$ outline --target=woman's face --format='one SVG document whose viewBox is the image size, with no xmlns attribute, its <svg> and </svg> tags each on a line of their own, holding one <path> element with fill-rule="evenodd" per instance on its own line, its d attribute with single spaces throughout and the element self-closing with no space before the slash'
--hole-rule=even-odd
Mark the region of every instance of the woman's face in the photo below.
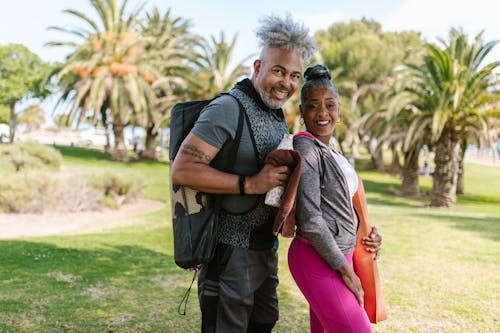
<svg viewBox="0 0 500 333">
<path fill-rule="evenodd" d="M 328 144 L 336 124 L 340 119 L 340 117 L 337 102 L 338 102 L 336 93 L 333 88 L 325 87 L 319 88 L 311 88 L 303 104 L 300 105 L 301 114 L 303 118 L 307 130 L 320 139 L 323 143 Z"/>
</svg>

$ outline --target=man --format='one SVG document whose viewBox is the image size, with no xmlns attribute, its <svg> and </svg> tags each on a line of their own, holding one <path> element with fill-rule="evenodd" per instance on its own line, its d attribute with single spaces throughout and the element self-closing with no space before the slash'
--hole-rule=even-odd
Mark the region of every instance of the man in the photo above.
<svg viewBox="0 0 500 333">
<path fill-rule="evenodd" d="M 305 27 L 288 16 L 284 19 L 274 16 L 263 18 L 261 27 L 257 31 L 261 49 L 259 59 L 254 61 L 252 78 L 239 81 L 230 92 L 232 96 L 223 96 L 215 100 L 206 107 L 189 135 L 185 139 L 171 168 L 173 183 L 188 186 L 207 193 L 225 194 L 222 206 L 224 210 L 219 226 L 219 244 L 213 261 L 200 270 L 198 282 L 198 288 L 202 318 L 202 332 L 255 332 L 261 333 L 270 332 L 278 319 L 277 278 L 277 240 L 272 231 L 274 217 L 272 209 L 264 204 L 264 194 L 273 187 L 284 184 L 288 178 L 288 167 L 282 166 L 261 165 L 268 153 L 275 149 L 288 131 L 281 108 L 299 87 L 303 62 L 309 59 L 316 49 L 316 44 Z M 226 141 L 234 139 L 238 123 L 239 107 L 236 97 L 243 106 L 248 116 L 249 125 L 246 120 L 234 168 L 234 173 L 223 172 L 210 164 Z"/>
</svg>

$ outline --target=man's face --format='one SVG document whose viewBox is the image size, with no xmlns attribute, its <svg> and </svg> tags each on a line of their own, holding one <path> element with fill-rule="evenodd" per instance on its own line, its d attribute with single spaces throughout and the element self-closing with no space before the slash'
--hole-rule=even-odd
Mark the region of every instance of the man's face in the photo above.
<svg viewBox="0 0 500 333">
<path fill-rule="evenodd" d="M 292 50 L 284 48 L 265 48 L 261 54 L 261 59 L 254 61 L 254 74 L 252 78 L 253 85 L 261 97 L 263 101 L 269 108 L 276 109 L 281 107 L 294 93 L 298 89 L 300 82 L 302 66 L 302 61 L 300 53 L 296 50 Z"/>
</svg>

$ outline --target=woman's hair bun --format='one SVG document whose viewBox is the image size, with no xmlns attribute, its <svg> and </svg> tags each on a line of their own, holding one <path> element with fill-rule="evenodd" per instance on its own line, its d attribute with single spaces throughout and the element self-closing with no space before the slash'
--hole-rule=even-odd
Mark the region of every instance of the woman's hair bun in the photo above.
<svg viewBox="0 0 500 333">
<path fill-rule="evenodd" d="M 304 74 L 304 75 L 306 81 L 318 79 L 326 79 L 331 80 L 331 76 L 330 71 L 326 66 L 318 64 L 307 68 Z"/>
</svg>

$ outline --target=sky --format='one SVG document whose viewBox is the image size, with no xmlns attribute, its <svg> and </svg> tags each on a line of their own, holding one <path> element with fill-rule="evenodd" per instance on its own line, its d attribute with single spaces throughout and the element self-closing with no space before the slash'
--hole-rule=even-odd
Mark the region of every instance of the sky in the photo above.
<svg viewBox="0 0 500 333">
<path fill-rule="evenodd" d="M 346 22 L 364 17 L 373 19 L 381 24 L 384 31 L 415 30 L 421 32 L 426 40 L 435 42 L 437 37 L 446 38 L 450 27 L 462 27 L 471 37 L 483 30 L 485 40 L 500 40 L 500 0 L 477 0 L 473 1 L 455 0 L 276 0 L 227 1 L 187 0 L 150 0 L 146 2 L 145 10 L 156 6 L 164 11 L 170 8 L 172 15 L 190 20 L 193 26 L 192 31 L 205 37 L 218 36 L 222 30 L 229 39 L 236 34 L 238 39 L 235 52 L 235 60 L 239 61 L 257 51 L 257 42 L 255 36 L 255 30 L 262 16 L 272 14 L 283 16 L 288 13 L 308 26 L 312 32 L 326 28 L 336 22 Z M 63 48 L 46 46 L 47 41 L 66 40 L 72 36 L 47 30 L 48 26 L 71 27 L 82 26 L 83 22 L 78 21 L 69 14 L 63 13 L 64 9 L 75 9 L 94 17 L 88 0 L 21 0 L 11 1 L 3 0 L 0 9 L 0 44 L 21 43 L 47 61 L 62 61 L 69 50 Z M 133 9 L 144 1 L 129 0 L 128 8 Z M 500 44 L 495 48 L 493 56 L 495 60 L 500 59 Z"/>
<path fill-rule="evenodd" d="M 427 41 L 436 42 L 438 38 L 447 39 L 450 27 L 461 27 L 471 37 L 484 30 L 485 41 L 500 40 L 500 0 L 494 0 L 341 0 L 253 0 L 247 1 L 229 0 L 162 0 L 150 0 L 145 3 L 145 10 L 157 7 L 163 12 L 170 9 L 171 15 L 190 20 L 192 24 L 192 31 L 205 37 L 218 36 L 222 30 L 228 40 L 237 34 L 237 41 L 233 61 L 237 63 L 258 51 L 255 31 L 261 17 L 271 14 L 283 16 L 289 13 L 296 19 L 301 21 L 313 32 L 326 29 L 332 24 L 338 22 L 347 22 L 365 17 L 380 22 L 383 31 L 393 31 L 412 30 L 419 31 Z M 3 0 L 0 7 L 0 45 L 12 43 L 21 43 L 37 54 L 44 60 L 50 62 L 63 61 L 69 50 L 65 48 L 46 46 L 46 42 L 67 40 L 75 37 L 62 33 L 48 30 L 49 25 L 67 28 L 78 27 L 85 27 L 84 22 L 62 11 L 66 9 L 74 9 L 96 18 L 88 0 L 17 0 L 13 1 Z M 500 43 L 485 61 L 500 60 Z M 127 9 L 131 10 L 144 2 L 140 0 L 129 0 Z M 251 64 L 252 57 L 247 64 Z M 54 103 L 50 100 L 45 103 Z"/>
</svg>

